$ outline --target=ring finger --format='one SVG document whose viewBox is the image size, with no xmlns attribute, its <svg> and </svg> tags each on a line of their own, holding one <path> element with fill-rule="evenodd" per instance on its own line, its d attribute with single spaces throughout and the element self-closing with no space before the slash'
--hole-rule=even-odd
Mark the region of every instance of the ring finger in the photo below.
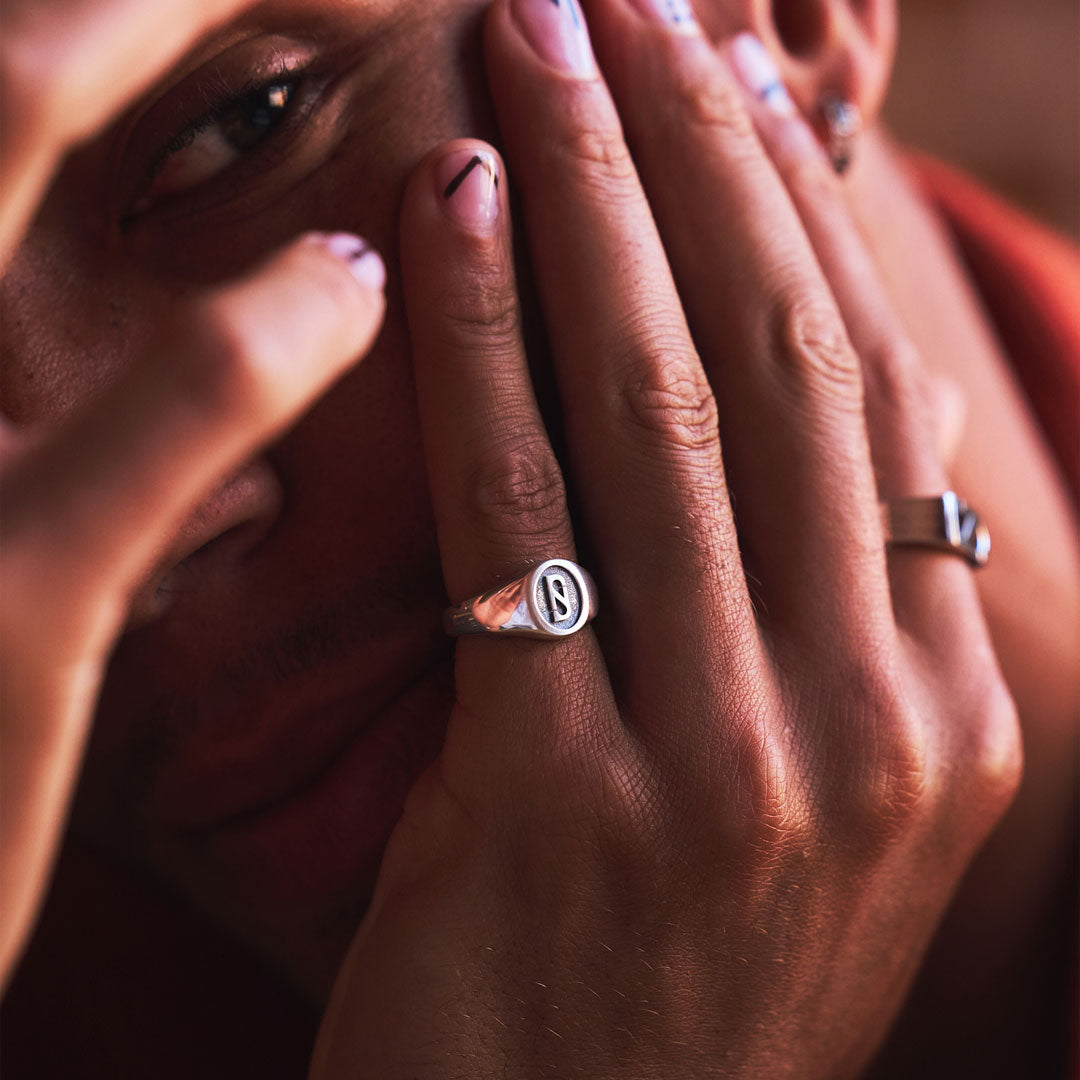
<svg viewBox="0 0 1080 1080">
<path fill-rule="evenodd" d="M 512 582 L 536 564 L 551 558 L 575 558 L 562 475 L 533 393 L 520 326 L 519 305 L 512 262 L 508 206 L 500 159 L 488 145 L 464 139 L 436 149 L 416 171 L 405 196 L 401 227 L 402 266 L 422 430 L 447 591 L 453 603 Z M 559 708 L 536 709 L 536 688 L 556 686 L 578 673 L 600 695 L 605 682 L 596 642 L 587 631 L 558 644 L 484 635 L 461 639 L 456 664 L 459 719 L 479 721 L 470 733 L 472 747 L 492 738 L 504 741 L 496 760 L 536 761 L 561 741 L 561 723 L 580 721 Z M 491 716 L 493 702 L 499 705 L 499 716 Z M 465 758 L 482 759 L 475 751 Z"/>
</svg>

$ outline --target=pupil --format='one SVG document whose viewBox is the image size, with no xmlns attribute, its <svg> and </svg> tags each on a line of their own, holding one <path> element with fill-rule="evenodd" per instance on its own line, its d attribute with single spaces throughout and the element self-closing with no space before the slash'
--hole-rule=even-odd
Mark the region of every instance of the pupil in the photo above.
<svg viewBox="0 0 1080 1080">
<path fill-rule="evenodd" d="M 254 91 L 222 116 L 220 120 L 221 129 L 229 144 L 239 150 L 249 150 L 261 141 L 280 121 L 286 112 L 294 87 L 289 82 L 271 85 Z"/>
</svg>

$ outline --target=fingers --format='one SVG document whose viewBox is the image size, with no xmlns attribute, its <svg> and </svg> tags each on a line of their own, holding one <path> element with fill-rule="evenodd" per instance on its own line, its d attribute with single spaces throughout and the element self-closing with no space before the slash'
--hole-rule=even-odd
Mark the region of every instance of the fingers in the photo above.
<svg viewBox="0 0 1080 1080">
<path fill-rule="evenodd" d="M 627 670 L 635 670 L 635 659 L 654 661 L 657 640 L 684 640 L 707 620 L 727 661 L 756 631 L 743 578 L 724 477 L 713 397 L 689 332 L 651 212 L 624 141 L 614 105 L 596 69 L 577 0 L 499 0 L 486 25 L 488 68 L 501 127 L 521 193 L 530 251 L 557 371 L 575 481 L 589 538 L 605 562 L 597 567 L 611 624 L 626 635 Z M 685 649 L 685 662 L 700 665 L 701 656 Z"/>
<path fill-rule="evenodd" d="M 788 195 L 755 134 L 730 71 L 694 24 L 671 19 L 672 6 L 627 0 L 595 0 L 588 7 L 606 75 L 615 98 L 716 397 L 728 479 L 737 513 L 740 541 L 768 622 L 804 640 L 819 641 L 826 626 L 832 640 L 891 632 L 883 542 L 862 408 L 863 389 L 858 361 L 837 306 Z"/>
<path fill-rule="evenodd" d="M 128 592 L 155 555 L 169 531 L 223 474 L 279 432 L 372 344 L 383 314 L 381 259 L 354 236 L 312 236 L 293 244 L 245 279 L 220 289 L 182 314 L 162 333 L 158 352 L 126 373 L 95 403 L 58 432 L 39 440 L 4 475 L 3 570 L 7 608 L 19 611 L 19 642 L 55 660 L 58 648 L 84 651 L 87 636 L 102 648 L 118 627 Z M 95 626 L 80 625 L 80 619 L 98 620 Z"/>
<path fill-rule="evenodd" d="M 418 169 L 405 198 L 401 235 L 403 273 L 428 465 L 448 594 L 456 602 L 517 577 L 532 564 L 553 557 L 573 557 L 574 549 L 561 473 L 534 398 L 521 332 L 501 162 L 491 148 L 474 142 L 459 142 L 440 148 Z"/>
<path fill-rule="evenodd" d="M 509 213 L 501 161 L 489 145 L 460 140 L 437 149 L 419 167 L 406 192 L 401 221 L 402 265 L 422 429 L 445 580 L 454 603 L 515 580 L 536 564 L 552 557 L 576 557 L 563 480 L 534 396 L 523 340 L 512 256 Z M 463 638 L 459 645 L 455 672 L 461 709 L 451 730 L 469 762 L 494 761 L 514 775 L 511 762 L 524 762 L 532 769 L 564 741 L 568 725 L 591 740 L 610 732 L 613 711 L 586 717 L 551 703 L 538 709 L 538 689 L 565 686 L 568 680 L 591 687 L 596 702 L 603 696 L 606 679 L 595 639 L 587 630 L 557 645 L 520 639 Z M 494 741 L 500 747 L 493 756 L 477 749 Z"/>
<path fill-rule="evenodd" d="M 955 445 L 963 406 L 951 384 L 931 381 L 890 300 L 871 256 L 844 203 L 838 178 L 806 121 L 778 94 L 779 74 L 760 42 L 746 33 L 729 44 L 728 55 L 743 84 L 747 104 L 764 145 L 790 193 L 841 310 L 853 344 L 861 360 L 865 390 L 865 410 L 878 490 L 882 499 L 941 493 L 950 487 L 944 463 Z M 958 620 L 969 623 L 975 599 L 970 570 L 959 558 L 918 549 L 893 548 L 888 559 L 894 606 L 899 623 L 936 643 L 955 637 Z"/>
<path fill-rule="evenodd" d="M 0 266 L 4 265 L 61 157 L 72 146 L 100 129 L 211 27 L 252 4 L 253 0 L 7 0 L 4 6 L 4 32 L 0 39 L 0 136 Z"/>
</svg>

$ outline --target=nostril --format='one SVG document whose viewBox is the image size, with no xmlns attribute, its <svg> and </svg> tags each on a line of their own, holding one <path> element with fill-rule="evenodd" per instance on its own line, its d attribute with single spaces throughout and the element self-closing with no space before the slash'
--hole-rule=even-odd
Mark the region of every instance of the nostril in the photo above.
<svg viewBox="0 0 1080 1080">
<path fill-rule="evenodd" d="M 807 57 L 816 52 L 825 39 L 828 30 L 826 4 L 820 0 L 775 0 L 772 4 L 772 17 L 779 40 L 790 54 L 797 57 Z"/>
</svg>

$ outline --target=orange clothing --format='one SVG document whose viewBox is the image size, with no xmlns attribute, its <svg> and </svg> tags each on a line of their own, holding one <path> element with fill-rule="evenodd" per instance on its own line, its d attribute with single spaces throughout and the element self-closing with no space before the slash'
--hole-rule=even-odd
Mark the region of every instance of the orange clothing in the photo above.
<svg viewBox="0 0 1080 1080">
<path fill-rule="evenodd" d="M 1080 502 L 1080 255 L 1070 243 L 1031 220 L 950 166 L 922 155 L 910 155 L 914 173 L 929 202 L 939 210 L 948 227 L 1042 429 L 1075 500 Z"/>
</svg>

